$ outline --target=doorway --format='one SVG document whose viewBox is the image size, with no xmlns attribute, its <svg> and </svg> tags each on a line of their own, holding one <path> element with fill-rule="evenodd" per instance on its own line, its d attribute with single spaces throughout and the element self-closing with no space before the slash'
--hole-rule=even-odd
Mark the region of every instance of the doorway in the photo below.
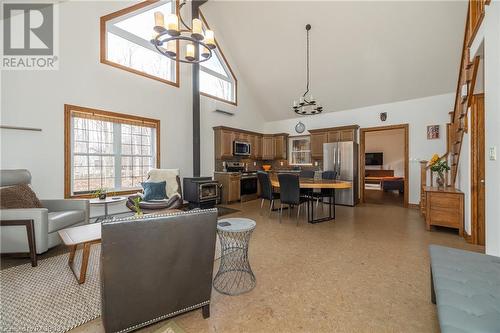
<svg viewBox="0 0 500 333">
<path fill-rule="evenodd" d="M 408 124 L 395 125 L 378 127 L 364 128 L 360 129 L 360 191 L 362 203 L 369 203 L 393 205 L 408 207 L 409 189 L 408 174 L 409 176 L 409 152 L 408 145 L 409 139 Z"/>
</svg>

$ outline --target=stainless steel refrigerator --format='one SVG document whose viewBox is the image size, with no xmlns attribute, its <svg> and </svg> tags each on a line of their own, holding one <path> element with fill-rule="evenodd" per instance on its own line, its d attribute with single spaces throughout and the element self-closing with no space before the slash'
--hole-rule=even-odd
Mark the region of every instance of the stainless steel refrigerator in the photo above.
<svg viewBox="0 0 500 333">
<path fill-rule="evenodd" d="M 323 146 L 323 171 L 336 171 L 338 180 L 347 181 L 352 182 L 352 189 L 337 189 L 335 195 L 336 204 L 353 206 L 357 203 L 358 197 L 358 144 L 351 141 L 345 142 L 325 143 Z"/>
</svg>

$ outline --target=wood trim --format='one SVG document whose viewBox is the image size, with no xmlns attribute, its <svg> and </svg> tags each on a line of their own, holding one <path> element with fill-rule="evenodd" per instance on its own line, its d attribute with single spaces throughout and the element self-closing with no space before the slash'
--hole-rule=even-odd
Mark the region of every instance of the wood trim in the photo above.
<svg viewBox="0 0 500 333">
<path fill-rule="evenodd" d="M 222 50 L 222 49 L 217 41 L 217 39 L 215 39 L 215 43 L 219 52 L 228 68 L 234 80 L 235 84 L 235 101 L 230 101 L 211 95 L 206 93 L 200 92 L 200 95 L 207 97 L 233 105 L 237 106 L 238 104 L 238 82 L 237 78 Z M 207 21 L 200 8 L 199 11 L 199 16 L 202 21 L 207 28 L 210 29 L 210 27 Z"/>
<path fill-rule="evenodd" d="M 408 208 L 412 209 L 416 209 L 420 210 L 420 205 L 418 204 L 409 203 L 408 206 Z"/>
<path fill-rule="evenodd" d="M 160 1 L 161 0 L 147 0 L 142 2 L 106 15 L 101 17 L 100 18 L 100 62 L 107 65 L 126 71 L 151 79 L 177 87 L 180 87 L 180 62 L 176 60 L 175 73 L 175 81 L 169 81 L 135 69 L 124 66 L 106 59 L 106 22 L 110 20 L 140 9 Z M 179 0 L 176 0 L 176 12 L 179 13 Z M 179 43 L 177 40 L 177 47 L 179 50 Z"/>
<path fill-rule="evenodd" d="M 383 131 L 388 130 L 399 129 L 403 129 L 405 138 L 404 147 L 404 155 L 405 161 L 404 170 L 405 174 L 404 181 L 404 207 L 409 208 L 409 124 L 398 124 L 400 125 L 378 126 L 380 127 L 361 128 L 360 131 L 359 167 L 360 187 L 360 202 L 364 204 L 365 180 L 365 155 L 365 134 L 369 132 Z"/>
<path fill-rule="evenodd" d="M 473 98 L 471 118 L 471 231 L 470 242 L 479 245 L 485 245 L 485 168 L 485 129 L 484 106 L 484 94 L 475 94 Z"/>
<path fill-rule="evenodd" d="M 64 198 L 89 198 L 93 196 L 91 194 L 79 195 L 72 195 L 71 190 L 71 114 L 73 110 L 82 113 L 88 113 L 100 115 L 112 118 L 130 119 L 140 124 L 141 122 L 155 125 L 153 126 L 156 130 L 156 167 L 160 169 L 160 153 L 161 149 L 160 142 L 160 134 L 161 130 L 160 125 L 160 120 L 138 116 L 119 113 L 90 108 L 67 104 L 65 104 L 64 107 Z M 115 191 L 116 195 L 125 194 L 132 194 L 137 192 L 137 190 L 125 190 L 123 191 Z"/>
</svg>

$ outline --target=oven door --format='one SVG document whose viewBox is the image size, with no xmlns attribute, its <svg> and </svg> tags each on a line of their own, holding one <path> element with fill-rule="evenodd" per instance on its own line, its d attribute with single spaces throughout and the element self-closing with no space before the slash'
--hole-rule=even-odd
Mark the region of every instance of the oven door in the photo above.
<svg viewBox="0 0 500 333">
<path fill-rule="evenodd" d="M 233 155 L 244 156 L 249 156 L 250 154 L 250 144 L 245 142 L 234 141 L 233 146 Z"/>
<path fill-rule="evenodd" d="M 257 177 L 242 177 L 240 183 L 240 190 L 241 196 L 249 195 L 253 195 L 257 194 Z"/>
</svg>

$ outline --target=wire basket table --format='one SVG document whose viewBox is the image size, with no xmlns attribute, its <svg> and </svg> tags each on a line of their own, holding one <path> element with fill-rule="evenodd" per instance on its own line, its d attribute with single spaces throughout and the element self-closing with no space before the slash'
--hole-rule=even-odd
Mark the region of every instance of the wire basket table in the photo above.
<svg viewBox="0 0 500 333">
<path fill-rule="evenodd" d="M 256 279 L 249 262 L 248 257 L 248 247 L 251 235 L 256 226 L 255 221 L 247 218 L 229 218 L 219 220 L 217 227 L 217 231 L 221 245 L 221 262 L 213 283 L 214 288 L 220 293 L 228 295 L 237 295 L 251 291 L 256 285 Z"/>
</svg>

